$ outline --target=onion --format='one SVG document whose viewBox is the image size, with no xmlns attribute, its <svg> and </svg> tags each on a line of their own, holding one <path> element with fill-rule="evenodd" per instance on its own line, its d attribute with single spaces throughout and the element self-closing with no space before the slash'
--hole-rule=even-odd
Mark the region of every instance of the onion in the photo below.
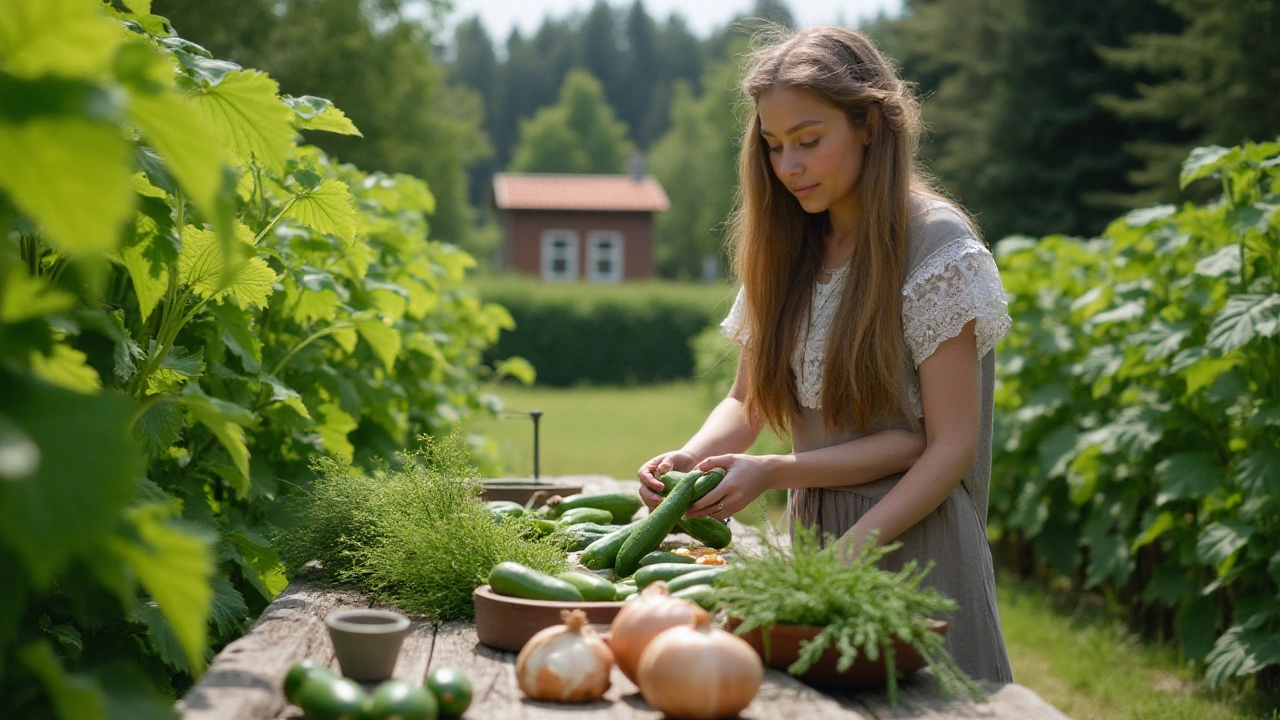
<svg viewBox="0 0 1280 720">
<path fill-rule="evenodd" d="M 610 686 L 610 675 L 613 664 L 613 655 L 607 644 L 592 630 L 583 630 L 588 618 L 582 610 L 565 610 L 560 613 L 564 625 L 548 627 L 538 632 L 524 645 L 517 659 L 516 674 L 520 690 L 531 699 L 559 702 L 587 702 L 600 699 Z"/>
<path fill-rule="evenodd" d="M 671 717 L 687 720 L 715 720 L 736 716 L 749 705 L 760 687 L 764 673 L 761 659 L 747 642 L 731 633 L 710 627 L 710 617 L 703 613 L 696 626 L 681 626 L 665 630 L 652 640 L 642 654 L 638 670 L 640 691 L 649 705 Z"/>
<path fill-rule="evenodd" d="M 656 581 L 649 584 L 637 599 L 627 603 L 615 617 L 611 625 L 610 642 L 618 667 L 632 682 L 636 681 L 641 654 L 652 639 L 664 630 L 678 626 L 693 626 L 700 617 L 707 617 L 707 613 L 694 603 L 685 600 L 671 598 L 665 581 Z"/>
</svg>

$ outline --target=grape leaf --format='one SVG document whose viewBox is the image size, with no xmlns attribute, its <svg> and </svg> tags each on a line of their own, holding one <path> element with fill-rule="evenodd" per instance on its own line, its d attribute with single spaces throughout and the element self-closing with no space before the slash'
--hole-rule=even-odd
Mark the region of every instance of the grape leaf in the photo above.
<svg viewBox="0 0 1280 720">
<path fill-rule="evenodd" d="M 294 113 L 278 99 L 278 84 L 264 73 L 252 70 L 236 70 L 225 75 L 217 84 L 203 87 L 193 97 L 196 105 L 222 136 L 224 144 L 241 163 L 247 165 L 254 159 L 268 169 L 278 174 L 283 174 L 287 158 L 294 141 L 294 131 L 291 121 Z"/>
</svg>

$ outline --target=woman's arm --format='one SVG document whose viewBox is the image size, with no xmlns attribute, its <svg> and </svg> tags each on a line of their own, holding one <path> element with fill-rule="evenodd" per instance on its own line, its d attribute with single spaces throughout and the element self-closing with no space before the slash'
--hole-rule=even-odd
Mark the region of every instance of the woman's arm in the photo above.
<svg viewBox="0 0 1280 720">
<path fill-rule="evenodd" d="M 978 361 L 974 321 L 969 321 L 958 335 L 943 342 L 919 367 L 922 403 L 925 416 L 926 446 L 923 454 L 891 491 L 855 523 L 842 539 L 841 547 L 855 553 L 871 531 L 878 530 L 877 544 L 884 544 L 893 540 L 938 508 L 960 482 L 973 463 L 979 439 L 980 389 Z"/>
<path fill-rule="evenodd" d="M 883 478 L 894 473 L 906 471 L 921 457 L 926 445 L 924 437 L 911 431 L 894 429 L 875 432 L 841 444 L 805 452 L 765 457 L 771 476 L 770 488 L 833 487 L 862 484 Z"/>
</svg>

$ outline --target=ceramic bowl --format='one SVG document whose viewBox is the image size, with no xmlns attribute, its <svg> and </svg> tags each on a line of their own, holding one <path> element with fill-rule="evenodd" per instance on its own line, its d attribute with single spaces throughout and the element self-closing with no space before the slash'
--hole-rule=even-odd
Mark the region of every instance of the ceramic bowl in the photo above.
<svg viewBox="0 0 1280 720">
<path fill-rule="evenodd" d="M 826 687 L 852 687 L 867 688 L 884 686 L 888 680 L 883 656 L 871 661 L 861 652 L 850 668 L 843 672 L 836 670 L 840 651 L 829 647 L 823 654 L 799 679 L 810 684 Z M 769 666 L 784 672 L 800 655 L 802 642 L 814 639 L 824 628 L 815 626 L 776 624 L 770 632 L 769 657 L 765 658 L 761 632 L 759 627 L 741 636 L 750 644 Z M 896 669 L 899 676 L 907 676 L 924 667 L 925 662 L 918 652 L 902 641 L 895 638 L 894 652 Z M 946 621 L 930 620 L 931 630 L 945 636 L 950 626 Z M 735 618 L 729 617 L 725 627 L 731 631 L 739 624 Z"/>
<path fill-rule="evenodd" d="M 476 632 L 480 643 L 497 649 L 518 653 L 532 636 L 546 627 L 562 624 L 561 610 L 580 609 L 584 611 L 591 626 L 603 626 L 606 631 L 613 619 L 624 605 L 622 601 L 549 601 L 512 597 L 496 594 L 487 584 L 479 587 L 473 593 Z"/>
<path fill-rule="evenodd" d="M 335 611 L 326 616 L 325 621 L 343 675 L 355 681 L 376 682 L 390 678 L 395 667 L 403 641 L 410 629 L 410 620 L 404 615 L 391 611 L 371 609 Z"/>
</svg>

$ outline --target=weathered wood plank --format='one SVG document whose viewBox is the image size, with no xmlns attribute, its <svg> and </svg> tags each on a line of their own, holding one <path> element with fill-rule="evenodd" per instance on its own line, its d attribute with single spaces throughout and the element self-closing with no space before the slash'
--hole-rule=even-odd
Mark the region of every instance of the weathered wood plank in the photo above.
<svg viewBox="0 0 1280 720">
<path fill-rule="evenodd" d="M 323 623 L 323 617 L 333 610 L 368 607 L 368 601 L 357 592 L 314 587 L 304 582 L 295 582 L 285 589 L 268 607 L 246 635 L 231 643 L 219 653 L 204 676 L 176 705 L 184 720 L 241 720 L 274 717 L 287 707 L 279 687 L 288 667 L 298 660 L 309 657 L 327 663 L 333 662 L 333 650 Z"/>
<path fill-rule="evenodd" d="M 1014 684 L 983 683 L 983 687 L 988 699 L 984 702 L 966 698 L 943 699 L 931 672 L 922 671 L 900 685 L 898 708 L 894 709 L 883 691 L 866 692 L 840 698 L 845 702 L 864 707 L 878 720 L 1067 720 L 1067 717 L 1028 688 Z"/>
</svg>

